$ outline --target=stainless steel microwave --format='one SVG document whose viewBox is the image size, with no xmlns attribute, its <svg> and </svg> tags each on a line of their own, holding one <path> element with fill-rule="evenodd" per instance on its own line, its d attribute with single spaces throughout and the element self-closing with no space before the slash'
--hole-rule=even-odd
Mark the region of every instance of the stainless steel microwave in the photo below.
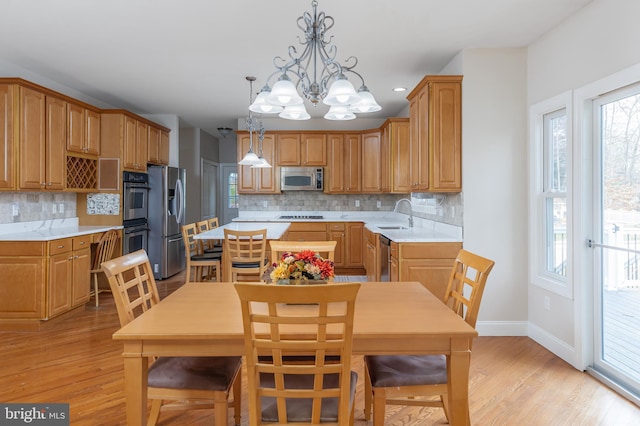
<svg viewBox="0 0 640 426">
<path fill-rule="evenodd" d="M 280 182 L 282 191 L 300 190 L 305 191 L 323 191 L 323 168 L 305 167 L 280 167 L 281 177 Z"/>
</svg>

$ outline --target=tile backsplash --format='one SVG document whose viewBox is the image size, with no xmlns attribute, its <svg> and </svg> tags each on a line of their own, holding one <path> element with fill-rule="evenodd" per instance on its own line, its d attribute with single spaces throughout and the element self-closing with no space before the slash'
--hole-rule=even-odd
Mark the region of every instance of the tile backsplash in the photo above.
<svg viewBox="0 0 640 426">
<path fill-rule="evenodd" d="M 72 218 L 77 216 L 76 208 L 77 208 L 76 194 L 63 192 L 10 192 L 4 193 L 0 192 L 0 223 L 14 223 L 55 219 Z"/>
<path fill-rule="evenodd" d="M 291 191 L 280 194 L 268 195 L 241 195 L 239 199 L 239 210 L 244 211 L 381 211 L 392 211 L 397 201 L 403 198 L 409 198 L 409 194 L 360 194 L 356 195 L 346 194 L 333 195 L 310 191 Z M 411 197 L 414 216 L 462 227 L 463 212 L 462 193 L 433 194 L 423 193 L 415 193 Z M 407 204 L 403 203 L 398 206 L 398 211 L 402 213 L 409 213 Z"/>
</svg>

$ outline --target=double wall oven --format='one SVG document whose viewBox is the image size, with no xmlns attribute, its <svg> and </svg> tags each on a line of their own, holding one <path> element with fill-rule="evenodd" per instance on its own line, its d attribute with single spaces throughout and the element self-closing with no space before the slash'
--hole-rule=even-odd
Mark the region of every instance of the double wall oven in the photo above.
<svg viewBox="0 0 640 426">
<path fill-rule="evenodd" d="M 148 208 L 149 190 L 148 175 L 144 173 L 129 172 L 125 171 L 123 175 L 123 254 L 127 254 L 142 249 L 148 252 Z"/>
</svg>

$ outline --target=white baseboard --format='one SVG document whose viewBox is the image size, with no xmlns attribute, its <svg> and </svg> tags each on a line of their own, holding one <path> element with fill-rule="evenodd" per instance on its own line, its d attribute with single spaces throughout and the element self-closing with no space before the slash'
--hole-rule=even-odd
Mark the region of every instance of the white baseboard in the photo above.
<svg viewBox="0 0 640 426">
<path fill-rule="evenodd" d="M 535 341 L 577 369 L 582 371 L 582 367 L 578 366 L 576 349 L 549 333 L 545 330 L 533 324 L 529 323 L 529 327 L 528 336 Z"/>
<path fill-rule="evenodd" d="M 478 321 L 476 324 L 476 329 L 480 336 L 528 336 L 528 321 Z"/>
</svg>

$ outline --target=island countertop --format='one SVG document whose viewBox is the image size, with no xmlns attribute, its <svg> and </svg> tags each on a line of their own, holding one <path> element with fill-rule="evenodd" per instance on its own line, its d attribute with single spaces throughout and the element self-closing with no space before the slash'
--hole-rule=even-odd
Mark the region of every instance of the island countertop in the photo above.
<svg viewBox="0 0 640 426">
<path fill-rule="evenodd" d="M 220 240 L 224 239 L 224 229 L 240 231 L 253 231 L 263 229 L 267 229 L 267 239 L 272 240 L 278 240 L 284 235 L 290 226 L 290 222 L 231 222 L 231 223 L 223 225 L 217 228 L 194 235 L 194 239 L 216 239 Z"/>
</svg>

